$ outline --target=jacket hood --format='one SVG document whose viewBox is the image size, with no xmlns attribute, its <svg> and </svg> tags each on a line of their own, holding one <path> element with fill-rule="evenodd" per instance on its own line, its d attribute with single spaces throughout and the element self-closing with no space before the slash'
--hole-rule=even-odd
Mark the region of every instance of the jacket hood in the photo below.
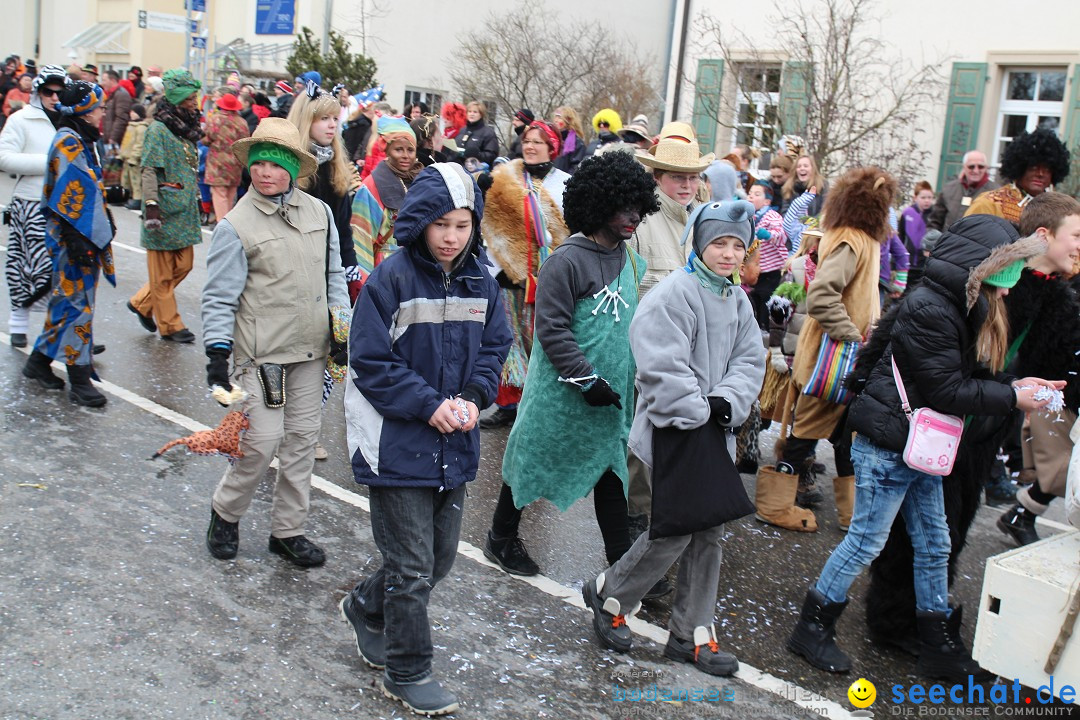
<svg viewBox="0 0 1080 720">
<path fill-rule="evenodd" d="M 924 277 L 940 285 L 960 308 L 968 308 L 968 282 L 973 270 L 990 257 L 995 248 L 1015 242 L 1019 236 L 1012 224 L 1002 218 L 982 214 L 965 217 L 956 222 L 941 236 L 925 266 Z"/>
<path fill-rule="evenodd" d="M 473 213 L 473 240 L 470 249 L 473 253 L 477 252 L 479 230 L 483 212 L 483 198 L 473 178 L 457 163 L 435 163 L 424 169 L 411 184 L 394 225 L 394 235 L 400 247 L 408 247 L 423 236 L 425 228 L 432 222 L 454 209 L 467 208 Z"/>
</svg>

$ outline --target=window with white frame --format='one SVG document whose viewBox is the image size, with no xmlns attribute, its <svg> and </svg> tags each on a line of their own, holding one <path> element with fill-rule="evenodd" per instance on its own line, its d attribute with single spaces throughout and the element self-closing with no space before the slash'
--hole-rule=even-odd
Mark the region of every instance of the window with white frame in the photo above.
<svg viewBox="0 0 1080 720">
<path fill-rule="evenodd" d="M 437 114 L 440 110 L 442 103 L 442 95 L 440 91 L 418 89 L 407 85 L 402 108 L 422 102 L 429 108 L 429 112 Z"/>
<path fill-rule="evenodd" d="M 999 107 L 995 142 L 992 163 L 993 167 L 999 167 L 1005 148 L 1018 135 L 1040 128 L 1051 129 L 1061 135 L 1067 72 L 1067 67 L 1012 68 L 1006 72 Z"/>
<path fill-rule="evenodd" d="M 767 176 L 771 159 L 771 154 L 779 139 L 779 115 L 781 72 L 781 64 L 742 64 L 739 69 L 732 138 L 732 146 L 745 145 L 761 150 L 761 156 L 751 160 L 750 172 L 759 177 Z"/>
</svg>

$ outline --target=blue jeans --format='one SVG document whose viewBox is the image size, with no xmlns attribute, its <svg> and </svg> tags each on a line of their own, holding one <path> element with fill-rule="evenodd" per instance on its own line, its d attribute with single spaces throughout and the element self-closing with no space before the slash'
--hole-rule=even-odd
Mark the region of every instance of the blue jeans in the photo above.
<svg viewBox="0 0 1080 720">
<path fill-rule="evenodd" d="M 914 579 L 917 610 L 949 613 L 947 566 L 951 544 L 945 513 L 941 478 L 913 470 L 904 463 L 901 454 L 878 447 L 860 435 L 852 445 L 852 459 L 855 471 L 856 487 L 853 516 L 848 534 L 831 554 L 816 584 L 816 589 L 831 602 L 843 602 L 853 581 L 880 554 L 886 543 L 896 515 L 901 513 L 914 550 Z"/>
<path fill-rule="evenodd" d="M 386 646 L 386 673 L 395 683 L 413 683 L 430 676 L 433 650 L 427 608 L 431 589 L 450 572 L 456 555 L 466 492 L 464 484 L 453 490 L 440 492 L 437 488 L 369 488 L 370 514 L 373 536 L 384 562 L 374 574 L 359 582 L 352 591 L 353 600 L 371 626 L 384 627 Z"/>
</svg>

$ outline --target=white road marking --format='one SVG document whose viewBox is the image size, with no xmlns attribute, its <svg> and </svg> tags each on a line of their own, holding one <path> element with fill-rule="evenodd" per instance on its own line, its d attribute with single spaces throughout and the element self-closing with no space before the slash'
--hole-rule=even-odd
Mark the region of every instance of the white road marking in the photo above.
<svg viewBox="0 0 1080 720">
<path fill-rule="evenodd" d="M 790 682 L 769 674 L 740 661 L 740 668 L 734 677 L 748 684 L 813 712 L 824 711 L 821 717 L 851 719 L 851 711 L 831 700 L 803 700 L 819 695 Z M 193 432 L 208 430 L 208 426 L 108 381 L 97 381 L 101 389 L 139 408 Z M 506 574 L 506 579 L 526 583 L 552 597 L 558 598 L 582 610 L 586 609 L 580 592 L 543 575 L 524 577 Z M 349 491 L 313 473 L 311 486 L 330 496 L 370 513 L 368 499 L 360 494 Z M 661 645 L 666 643 L 668 636 L 667 630 L 632 616 L 627 624 L 634 633 Z M 484 557 L 482 550 L 464 541 L 459 541 L 458 553 L 482 565 L 501 571 Z M 10 345 L 10 336 L 0 331 L 0 342 Z M 63 370 L 66 366 L 55 360 L 52 367 Z M 32 347 L 18 349 L 29 356 Z M 1057 523 L 1045 523 L 1050 526 L 1069 529 Z"/>
<path fill-rule="evenodd" d="M 111 245 L 116 246 L 129 251 L 145 255 L 147 251 L 142 248 L 132 246 L 113 240 Z"/>
</svg>

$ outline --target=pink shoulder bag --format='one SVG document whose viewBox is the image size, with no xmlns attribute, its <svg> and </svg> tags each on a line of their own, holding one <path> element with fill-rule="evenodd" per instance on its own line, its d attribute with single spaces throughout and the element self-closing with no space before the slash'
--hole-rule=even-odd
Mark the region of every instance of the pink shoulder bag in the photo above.
<svg viewBox="0 0 1080 720">
<path fill-rule="evenodd" d="M 891 358 L 893 376 L 900 396 L 902 407 L 910 422 L 908 437 L 902 456 L 904 461 L 910 468 L 935 476 L 948 476 L 953 468 L 964 426 L 962 418 L 941 413 L 925 407 L 912 411 L 895 359 Z"/>
</svg>

